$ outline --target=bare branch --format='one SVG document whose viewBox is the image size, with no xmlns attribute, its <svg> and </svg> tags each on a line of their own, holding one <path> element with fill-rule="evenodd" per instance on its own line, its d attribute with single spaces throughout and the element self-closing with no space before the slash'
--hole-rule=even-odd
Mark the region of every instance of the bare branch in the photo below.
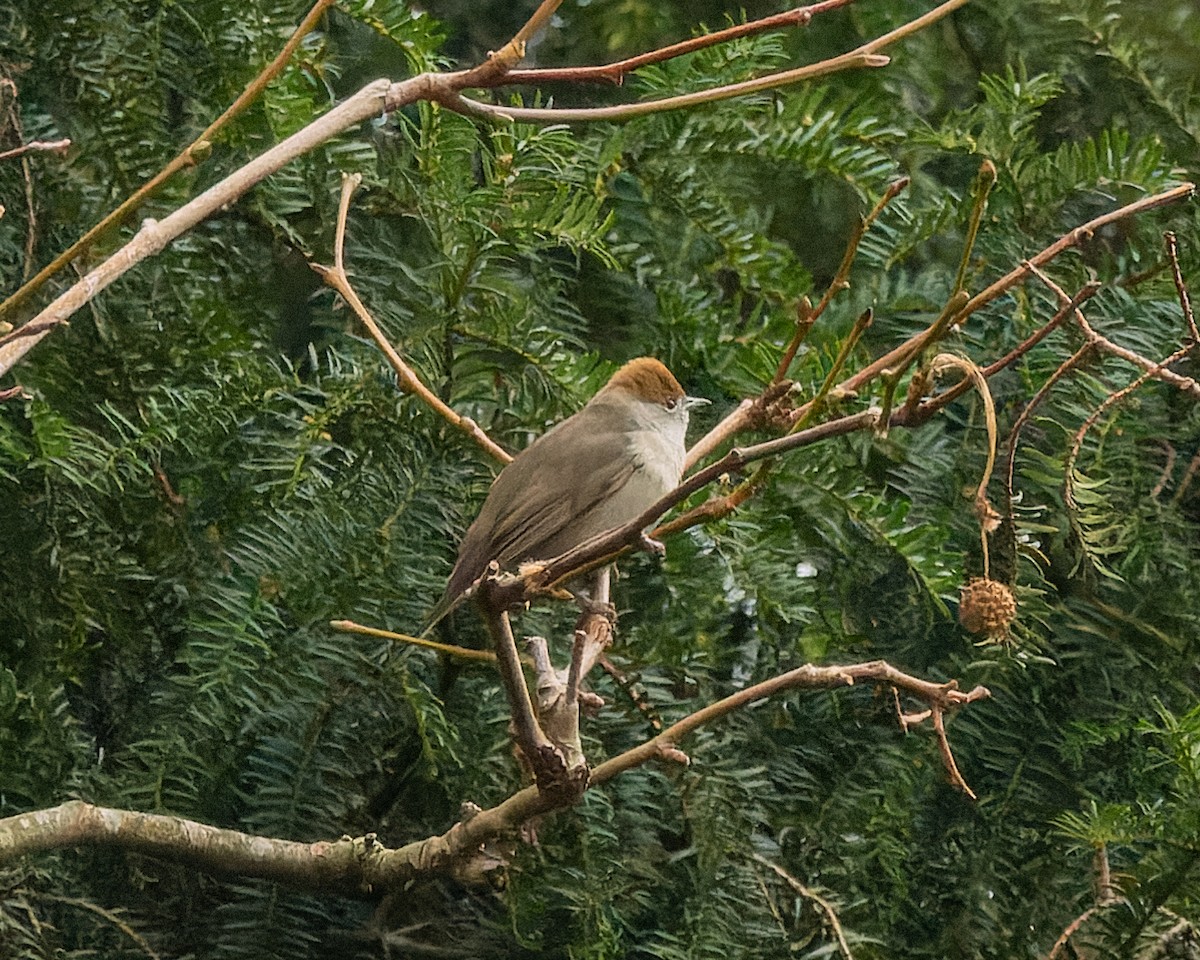
<svg viewBox="0 0 1200 960">
<path fill-rule="evenodd" d="M 1200 399 L 1200 384 L 1195 379 L 1177 374 L 1169 369 L 1169 364 L 1187 354 L 1197 345 L 1197 341 L 1191 341 L 1175 355 L 1157 363 L 1115 343 L 1099 333 L 1092 327 L 1079 309 L 1074 309 L 1074 316 L 1077 323 L 1090 342 L 1102 350 L 1141 368 L 1149 375 Z M 1030 271 L 1057 296 L 1060 302 L 1065 304 L 1070 300 L 1062 288 L 1034 265 L 1030 264 Z"/>
<path fill-rule="evenodd" d="M 736 83 L 659 99 L 612 106 L 587 108 L 531 108 L 493 105 L 462 96 L 456 90 L 439 99 L 448 108 L 467 115 L 507 122 L 562 123 L 623 120 L 725 100 L 781 87 L 851 69 L 886 66 L 890 60 L 885 56 L 862 52 L 852 52 L 815 64 L 791 69 Z"/>
<path fill-rule="evenodd" d="M 380 349 L 396 374 L 398 384 L 402 390 L 418 398 L 440 416 L 475 440 L 488 453 L 503 464 L 513 461 L 513 457 L 490 438 L 484 430 L 472 419 L 459 414 L 426 386 L 401 356 L 383 332 L 354 290 L 344 266 L 344 241 L 349 202 L 362 178 L 357 174 L 344 175 L 335 232 L 335 263 L 333 268 L 311 263 L 310 267 L 349 305 Z"/>
<path fill-rule="evenodd" d="M 146 220 L 132 239 L 64 292 L 34 318 L 31 323 L 49 322 L 51 326 L 66 319 L 135 265 L 161 251 L 169 243 L 294 159 L 315 148 L 346 129 L 383 112 L 386 105 L 401 100 L 407 102 L 428 94 L 433 75 L 423 74 L 395 84 L 380 80 L 371 83 L 323 116 L 251 161 L 160 221 Z M 8 371 L 49 332 L 49 327 L 36 335 L 0 346 L 0 375 Z"/>
<path fill-rule="evenodd" d="M 626 75 L 641 67 L 659 63 L 721 43 L 774 30 L 807 25 L 815 15 L 848 5 L 855 0 L 824 0 L 820 2 L 692 38 L 688 40 L 609 64 L 562 68 L 541 68 L 509 71 L 501 82 L 505 84 L 538 84 L 548 82 L 595 82 L 621 85 Z"/>
<path fill-rule="evenodd" d="M 64 156 L 73 142 L 69 139 L 61 139 L 54 141 L 32 141 L 21 146 L 4 152 L 0 152 L 0 161 L 21 157 L 30 152 L 48 152 L 55 153 L 60 156 Z"/>
</svg>

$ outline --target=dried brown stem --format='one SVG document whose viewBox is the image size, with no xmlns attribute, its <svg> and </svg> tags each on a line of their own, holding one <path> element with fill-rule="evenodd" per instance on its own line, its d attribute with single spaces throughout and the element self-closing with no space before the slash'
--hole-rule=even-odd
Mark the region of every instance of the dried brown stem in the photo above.
<svg viewBox="0 0 1200 960">
<path fill-rule="evenodd" d="M 1164 235 L 1164 239 L 1173 280 L 1181 306 L 1190 337 L 1193 343 L 1200 342 L 1200 331 L 1197 327 L 1190 299 L 1189 291 L 1182 275 L 1178 257 L 1178 243 L 1174 231 L 1167 231 Z"/>
<path fill-rule="evenodd" d="M 782 423 L 786 421 L 785 411 L 793 385 L 788 381 L 767 385 L 759 396 L 741 401 L 737 407 L 689 450 L 685 462 L 685 470 L 692 468 L 719 448 L 728 440 L 744 431 Z"/>
<path fill-rule="evenodd" d="M 795 323 L 795 331 L 791 340 L 785 349 L 776 370 L 776 374 L 773 382 L 782 383 L 800 347 L 806 339 L 816 322 L 816 316 L 810 300 L 806 295 L 795 307 L 796 318 Z"/>
<path fill-rule="evenodd" d="M 625 119 L 713 102 L 785 86 L 848 69 L 885 66 L 890 61 L 878 51 L 929 26 L 965 4 L 969 0 L 948 0 L 918 18 L 849 52 L 822 62 L 775 73 L 741 82 L 652 101 L 608 107 L 573 109 L 501 107 L 464 97 L 458 91 L 468 87 L 495 86 L 511 75 L 477 68 L 462 75 L 464 81 L 456 85 L 454 92 L 440 98 L 445 107 L 470 115 L 507 121 L 557 123 Z"/>
<path fill-rule="evenodd" d="M 940 354 L 934 358 L 931 370 L 934 376 L 947 369 L 957 369 L 965 374 L 965 379 L 972 383 L 979 394 L 984 406 L 987 435 L 987 452 L 986 463 L 974 499 L 974 506 L 979 520 L 984 579 L 989 577 L 989 562 L 988 535 L 995 530 L 1000 519 L 988 500 L 986 493 L 994 466 L 997 446 L 997 426 L 994 403 L 987 381 L 980 369 L 969 359 L 951 354 Z"/>
<path fill-rule="evenodd" d="M 418 398 L 437 414 L 470 437 L 501 464 L 511 462 L 512 456 L 492 440 L 480 426 L 471 419 L 459 414 L 426 386 L 401 357 L 355 292 L 347 274 L 344 263 L 344 241 L 349 203 L 362 178 L 357 174 L 344 175 L 336 224 L 334 244 L 335 263 L 332 268 L 310 263 L 310 267 L 333 289 L 340 295 L 351 308 L 382 352 L 395 373 L 400 388 Z"/>
<path fill-rule="evenodd" d="M 956 683 L 939 684 L 913 677 L 898 670 L 884 661 L 872 661 L 864 664 L 821 667 L 806 665 L 741 690 L 686 717 L 662 731 L 658 736 L 615 757 L 596 767 L 592 773 L 592 785 L 599 785 L 655 756 L 659 742 L 676 744 L 695 730 L 758 700 L 794 689 L 805 688 L 825 688 L 854 685 L 857 681 L 867 681 L 892 685 L 927 703 L 932 708 L 951 709 L 989 697 L 991 692 L 979 685 L 967 693 L 960 692 Z"/>
<path fill-rule="evenodd" d="M 207 153 L 209 146 L 217 133 L 258 98 L 268 85 L 284 68 L 302 41 L 318 24 L 335 0 L 317 0 L 272 62 L 262 70 L 231 105 L 190 144 L 149 181 L 131 195 L 111 213 L 93 227 L 0 305 L 0 320 L 8 317 L 35 292 L 64 267 L 89 249 L 93 243 L 115 225 L 123 222 L 164 183 L 181 170 L 196 165 L 201 153 Z M 6 367 L 0 361 L 0 373 Z"/>
<path fill-rule="evenodd" d="M 834 909 L 830 902 L 793 876 L 783 868 L 757 853 L 752 853 L 751 856 L 755 861 L 771 870 L 785 882 L 799 896 L 816 904 L 825 919 L 825 924 L 834 938 L 840 955 L 845 960 L 854 960 L 840 922 Z"/>
<path fill-rule="evenodd" d="M 815 15 L 850 4 L 855 0 L 824 0 L 820 2 L 692 38 L 688 40 L 609 64 L 562 68 L 543 68 L 509 71 L 502 80 L 503 84 L 538 84 L 547 82 L 606 83 L 619 86 L 629 73 L 641 67 L 659 63 L 721 43 L 774 30 L 807 25 Z"/>
</svg>

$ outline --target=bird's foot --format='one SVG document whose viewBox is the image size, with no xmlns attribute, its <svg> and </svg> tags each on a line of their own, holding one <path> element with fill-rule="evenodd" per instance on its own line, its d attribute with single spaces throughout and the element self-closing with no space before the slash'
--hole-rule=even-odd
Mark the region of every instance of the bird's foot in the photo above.
<svg viewBox="0 0 1200 960">
<path fill-rule="evenodd" d="M 581 612 L 581 618 L 593 615 L 600 616 L 615 624 L 617 617 L 616 607 L 612 603 L 595 599 L 583 591 L 577 591 L 574 595 L 574 600 Z"/>
<path fill-rule="evenodd" d="M 639 534 L 639 538 L 635 545 L 639 549 L 654 554 L 660 558 L 665 556 L 666 549 L 664 544 L 660 541 L 652 538 L 644 532 Z"/>
</svg>

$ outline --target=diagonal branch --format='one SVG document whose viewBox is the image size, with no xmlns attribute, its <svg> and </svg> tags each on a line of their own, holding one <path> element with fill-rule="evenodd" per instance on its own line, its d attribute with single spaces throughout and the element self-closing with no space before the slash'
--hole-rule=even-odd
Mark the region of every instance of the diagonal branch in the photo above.
<svg viewBox="0 0 1200 960">
<path fill-rule="evenodd" d="M 338 293 L 352 309 L 381 351 L 396 374 L 398 384 L 402 390 L 418 398 L 444 419 L 467 434 L 492 456 L 504 465 L 514 458 L 488 436 L 486 432 L 473 420 L 458 413 L 427 387 L 401 356 L 383 332 L 354 290 L 344 265 L 344 241 L 349 203 L 362 178 L 358 173 L 351 175 L 344 175 L 336 224 L 334 244 L 335 262 L 332 268 L 310 262 L 310 266 L 324 282 Z"/>
<path fill-rule="evenodd" d="M 9 316 L 34 293 L 64 267 L 86 252 L 95 242 L 113 226 L 125 221 L 168 180 L 181 170 L 194 166 L 210 153 L 212 141 L 219 131 L 259 98 L 270 82 L 282 71 L 305 37 L 314 30 L 335 0 L 317 0 L 274 59 L 250 82 L 240 96 L 215 120 L 159 172 L 21 287 L 0 306 L 0 320 Z M 7 369 L 0 356 L 0 373 Z"/>
</svg>

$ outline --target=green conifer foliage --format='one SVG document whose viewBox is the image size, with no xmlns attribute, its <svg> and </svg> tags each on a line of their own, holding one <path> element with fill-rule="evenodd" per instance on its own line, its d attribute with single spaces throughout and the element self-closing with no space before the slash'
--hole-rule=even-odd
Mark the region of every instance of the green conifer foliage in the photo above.
<svg viewBox="0 0 1200 960">
<path fill-rule="evenodd" d="M 512 451 L 584 402 L 623 359 L 653 353 L 713 407 L 695 418 L 693 439 L 772 379 L 803 297 L 819 300 L 857 223 L 900 176 L 912 181 L 870 227 L 842 292 L 809 335 L 790 370 L 802 400 L 816 394 L 863 310 L 875 320 L 849 354 L 850 373 L 928 325 L 962 282 L 974 294 L 1087 219 L 1200 176 L 1200 14 L 1191 0 L 979 0 L 891 49 L 890 66 L 614 125 L 487 124 L 425 102 L 359 126 L 291 165 L 130 272 L 39 345 L 2 383 L 25 391 L 0 406 L 0 818 L 78 799 L 307 842 L 372 832 L 392 848 L 448 829 L 465 801 L 492 806 L 523 785 L 508 744 L 508 709 L 494 670 L 328 627 L 335 618 L 411 633 L 435 600 L 498 464 L 397 385 L 382 356 L 306 263 L 329 263 L 342 173 L 362 175 L 345 237 L 355 290 L 427 384 Z M 608 705 L 584 722 L 584 749 L 595 764 L 720 697 L 801 664 L 885 659 L 905 670 L 993 693 L 948 719 L 949 742 L 976 802 L 951 787 L 928 724 L 902 732 L 891 692 L 862 685 L 760 701 L 680 743 L 692 765 L 651 764 L 625 774 L 498 848 L 505 882 L 474 887 L 441 878 L 354 899 L 201 871 L 114 848 L 65 850 L 0 867 L 0 960 L 52 957 L 277 958 L 438 956 L 571 958 L 1008 958 L 1046 956 L 1071 922 L 1083 917 L 1063 956 L 1192 957 L 1200 936 L 1197 644 L 1200 640 L 1200 407 L 1193 392 L 1156 379 L 1100 409 L 1143 371 L 1098 348 L 1051 384 L 1016 444 L 1012 516 L 990 540 L 991 575 L 1013 585 L 1020 609 L 1007 644 L 980 643 L 957 623 L 960 587 L 984 568 L 972 498 L 987 456 L 984 405 L 970 392 L 922 426 L 834 438 L 774 461 L 762 487 L 733 514 L 670 538 L 666 560 L 637 555 L 621 561 L 616 672 L 590 678 Z M 308 7 L 298 1 L 40 4 L 19 0 L 0 12 L 0 153 L 33 140 L 71 139 L 70 151 L 0 159 L 0 286 L 8 295 L 194 139 L 274 56 Z M 209 156 L 158 191 L 135 218 L 164 216 L 378 75 L 462 66 L 508 37 L 513 5 L 352 0 L 332 10 L 262 97 L 219 134 Z M 1200 292 L 1200 217 L 1187 202 L 1111 224 L 1046 269 L 1068 294 L 1101 281 L 1084 314 L 1102 336 L 1156 363 L 1186 343 L 1187 328 L 1162 235 L 1174 231 L 1183 283 Z M 618 103 L 730 83 L 845 50 L 917 17 L 930 3 L 860 0 L 801 29 L 741 40 L 641 70 L 621 88 L 511 88 L 496 102 Z M 786 6 L 568 1 L 529 57 L 542 66 L 613 59 Z M 1030 280 L 988 306 L 939 346 L 987 365 L 1045 324 L 1059 307 L 1048 287 Z M 1004 442 L 1028 403 L 1085 340 L 1071 320 L 991 382 L 1002 446 L 990 498 L 1006 514 Z M 547 606 L 518 621 L 561 651 L 573 613 Z M 960 266 L 983 160 L 996 172 L 972 255 Z M 885 402 L 881 382 L 828 399 L 827 416 Z M 481 647 L 487 635 L 464 608 L 443 639 Z M 132 220 L 101 240 L 78 266 L 86 270 L 134 234 Z M 39 294 L 39 304 L 76 279 L 68 269 Z M 1170 367 L 1182 379 L 1198 375 L 1191 353 Z"/>
</svg>

